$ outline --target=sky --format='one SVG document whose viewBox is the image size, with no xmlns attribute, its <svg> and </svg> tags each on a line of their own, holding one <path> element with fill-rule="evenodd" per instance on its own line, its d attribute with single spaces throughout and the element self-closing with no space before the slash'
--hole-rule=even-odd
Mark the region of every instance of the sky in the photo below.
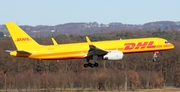
<svg viewBox="0 0 180 92">
<path fill-rule="evenodd" d="M 5 22 L 13 21 L 19 25 L 30 25 L 34 26 L 39 25 L 55 25 L 69 23 L 85 22 L 89 23 L 90 22 L 95 22 L 99 23 L 108 24 L 112 22 L 119 22 L 125 24 L 142 24 L 150 22 L 161 21 L 180 21 L 180 0 L 0 0 L 0 24 L 5 24 Z"/>
</svg>

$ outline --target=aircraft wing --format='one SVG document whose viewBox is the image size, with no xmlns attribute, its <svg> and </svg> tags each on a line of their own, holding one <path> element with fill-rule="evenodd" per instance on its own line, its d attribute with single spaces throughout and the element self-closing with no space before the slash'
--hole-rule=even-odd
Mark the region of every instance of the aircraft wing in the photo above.
<svg viewBox="0 0 180 92">
<path fill-rule="evenodd" d="M 90 57 L 94 55 L 100 56 L 98 55 L 104 55 L 108 53 L 108 52 L 97 47 L 93 45 L 87 36 L 86 35 L 86 39 L 89 45 L 89 50 L 86 56 L 84 57 Z"/>
<path fill-rule="evenodd" d="M 90 46 L 90 48 L 86 57 L 90 57 L 94 55 L 100 56 L 98 55 L 104 55 L 108 53 L 107 51 L 100 49 L 94 46 Z"/>
</svg>

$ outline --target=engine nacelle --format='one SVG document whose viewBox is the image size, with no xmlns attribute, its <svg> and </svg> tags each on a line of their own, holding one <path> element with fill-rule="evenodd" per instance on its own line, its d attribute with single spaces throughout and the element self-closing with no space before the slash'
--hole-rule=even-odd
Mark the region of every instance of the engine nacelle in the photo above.
<svg viewBox="0 0 180 92">
<path fill-rule="evenodd" d="M 123 53 L 122 52 L 117 50 L 114 50 L 107 53 L 107 54 L 103 56 L 103 59 L 108 60 L 119 60 L 123 58 Z"/>
</svg>

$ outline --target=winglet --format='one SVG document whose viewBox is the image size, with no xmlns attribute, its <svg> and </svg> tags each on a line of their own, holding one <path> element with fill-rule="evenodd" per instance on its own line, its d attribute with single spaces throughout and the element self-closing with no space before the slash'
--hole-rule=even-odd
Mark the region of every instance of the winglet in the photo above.
<svg viewBox="0 0 180 92">
<path fill-rule="evenodd" d="M 55 40 L 54 38 L 51 38 L 53 42 L 54 45 L 58 45 L 58 44 Z"/>
<path fill-rule="evenodd" d="M 89 46 L 93 46 L 93 45 L 87 35 L 86 38 L 86 39 Z"/>
</svg>

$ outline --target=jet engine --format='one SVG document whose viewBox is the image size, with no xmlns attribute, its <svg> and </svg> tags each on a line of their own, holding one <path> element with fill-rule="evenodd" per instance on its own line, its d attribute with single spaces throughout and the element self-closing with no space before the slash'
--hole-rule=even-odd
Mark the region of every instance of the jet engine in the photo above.
<svg viewBox="0 0 180 92">
<path fill-rule="evenodd" d="M 109 51 L 107 54 L 103 56 L 103 59 L 108 60 L 119 60 L 123 58 L 123 53 L 122 52 L 117 50 L 112 50 L 114 51 Z"/>
</svg>

